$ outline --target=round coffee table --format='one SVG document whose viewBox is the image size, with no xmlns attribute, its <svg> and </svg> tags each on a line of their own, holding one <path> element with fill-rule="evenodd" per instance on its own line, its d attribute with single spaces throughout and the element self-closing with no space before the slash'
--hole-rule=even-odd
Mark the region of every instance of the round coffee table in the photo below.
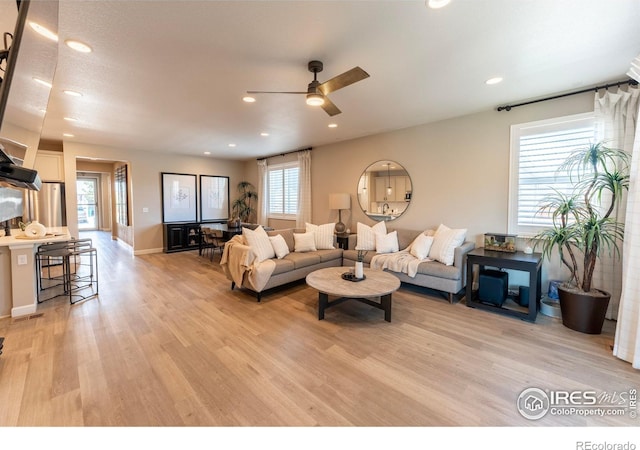
<svg viewBox="0 0 640 450">
<path fill-rule="evenodd" d="M 350 281 L 342 279 L 341 274 L 351 271 L 349 267 L 331 267 L 318 270 L 311 273 L 306 277 L 306 283 L 319 291 L 318 319 L 322 321 L 326 309 L 351 299 L 359 301 L 383 310 L 385 314 L 385 320 L 391 322 L 392 293 L 400 287 L 400 279 L 384 271 L 367 268 L 364 269 L 365 280 L 359 281 Z M 329 303 L 328 295 L 341 297 Z M 380 303 L 376 302 L 371 298 L 380 298 Z"/>
</svg>

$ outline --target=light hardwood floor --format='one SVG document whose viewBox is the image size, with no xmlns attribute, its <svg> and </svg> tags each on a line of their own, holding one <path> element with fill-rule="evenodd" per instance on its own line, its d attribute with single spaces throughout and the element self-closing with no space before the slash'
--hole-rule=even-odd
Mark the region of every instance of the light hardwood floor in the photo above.
<svg viewBox="0 0 640 450">
<path fill-rule="evenodd" d="M 393 295 L 393 322 L 384 322 L 381 311 L 353 301 L 327 311 L 325 321 L 317 321 L 317 293 L 302 282 L 265 295 L 260 304 L 247 292 L 231 289 L 215 258 L 213 263 L 194 252 L 132 256 L 102 232 L 89 234 L 99 243 L 100 296 L 71 306 L 64 297 L 40 304 L 37 315 L 27 320 L 0 319 L 0 336 L 6 336 L 4 353 L 0 358 L 0 425 L 20 426 L 474 426 L 637 425 L 629 416 L 617 417 L 548 416 L 538 421 L 525 420 L 516 410 L 516 399 L 523 389 L 531 387 L 554 390 L 589 390 L 613 393 L 639 387 L 640 376 L 630 365 L 612 356 L 614 324 L 607 322 L 603 335 L 591 336 L 571 331 L 556 320 L 541 315 L 535 324 L 465 307 L 464 302 L 451 305 L 442 297 L 403 287 Z"/>
</svg>

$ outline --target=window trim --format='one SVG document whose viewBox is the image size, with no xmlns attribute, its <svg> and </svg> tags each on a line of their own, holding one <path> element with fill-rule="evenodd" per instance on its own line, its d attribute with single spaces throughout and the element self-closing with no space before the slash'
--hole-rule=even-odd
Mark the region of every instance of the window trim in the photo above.
<svg viewBox="0 0 640 450">
<path fill-rule="evenodd" d="M 523 134 L 530 134 L 525 132 L 537 128 L 544 128 L 548 129 L 554 126 L 559 128 L 563 128 L 572 123 L 592 121 L 595 133 L 598 134 L 598 126 L 594 112 L 583 113 L 541 120 L 511 125 L 510 130 L 510 152 L 509 175 L 508 198 L 508 220 L 507 229 L 509 234 L 514 234 L 525 237 L 531 237 L 535 235 L 544 227 L 522 226 L 518 225 L 519 173 L 520 151 L 520 139 Z"/>
<path fill-rule="evenodd" d="M 297 211 L 295 214 L 273 213 L 270 210 L 271 189 L 270 184 L 270 171 L 283 170 L 290 168 L 295 168 L 300 169 L 300 165 L 298 161 L 292 161 L 288 162 L 280 163 L 276 164 L 267 166 L 267 198 L 268 208 L 267 219 L 286 220 L 297 220 Z M 299 190 L 299 178 L 298 180 L 298 192 Z M 299 201 L 298 203 L 298 210 L 299 208 Z"/>
</svg>

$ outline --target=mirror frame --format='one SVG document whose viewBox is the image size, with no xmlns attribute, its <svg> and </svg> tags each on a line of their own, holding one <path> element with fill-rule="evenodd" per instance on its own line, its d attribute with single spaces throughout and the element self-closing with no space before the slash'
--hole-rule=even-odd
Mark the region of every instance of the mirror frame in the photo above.
<svg viewBox="0 0 640 450">
<path fill-rule="evenodd" d="M 359 206 L 365 215 L 375 221 L 392 221 L 402 216 L 408 208 L 412 200 L 413 192 L 413 183 L 407 169 L 395 160 L 379 160 L 369 165 L 362 173 L 357 183 L 356 194 Z M 375 180 L 379 178 L 386 180 L 387 189 L 391 188 L 391 192 L 386 190 L 381 194 L 376 190 L 380 190 L 380 182 Z M 376 211 L 368 211 L 375 204 Z M 371 174 L 382 173 L 382 176 L 375 176 Z M 402 188 L 397 186 L 402 181 Z"/>
</svg>

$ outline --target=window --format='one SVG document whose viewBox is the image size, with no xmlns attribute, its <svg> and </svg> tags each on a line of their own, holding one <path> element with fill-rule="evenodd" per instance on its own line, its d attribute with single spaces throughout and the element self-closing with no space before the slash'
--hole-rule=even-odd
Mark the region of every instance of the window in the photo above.
<svg viewBox="0 0 640 450">
<path fill-rule="evenodd" d="M 558 167 L 574 149 L 596 142 L 596 128 L 594 115 L 590 113 L 516 125 L 511 126 L 511 164 L 509 198 L 509 219 L 508 232 L 521 235 L 532 235 L 552 224 L 552 219 L 537 213 L 544 198 L 551 194 L 556 190 L 568 195 L 572 193 L 572 186 L 567 175 L 557 172 Z"/>
<path fill-rule="evenodd" d="M 269 217 L 283 219 L 295 219 L 298 211 L 299 170 L 298 162 L 269 166 L 268 171 L 268 183 Z"/>
<path fill-rule="evenodd" d="M 128 226 L 129 222 L 128 196 L 127 177 L 127 164 L 115 168 L 115 185 L 116 207 L 116 222 L 121 225 Z"/>
</svg>

